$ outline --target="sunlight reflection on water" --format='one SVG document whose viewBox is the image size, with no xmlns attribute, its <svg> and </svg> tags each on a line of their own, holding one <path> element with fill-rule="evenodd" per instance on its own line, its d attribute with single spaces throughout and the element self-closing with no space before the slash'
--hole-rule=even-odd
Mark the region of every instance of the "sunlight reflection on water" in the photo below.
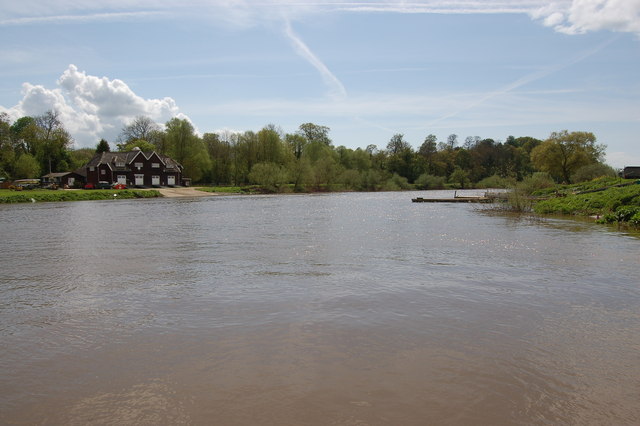
<svg viewBox="0 0 640 426">
<path fill-rule="evenodd" d="M 116 423 L 231 424 L 445 424 L 603 424 L 637 424 L 640 414 L 633 392 L 640 380 L 637 352 L 640 347 L 640 292 L 638 285 L 640 250 L 639 240 L 612 233 L 597 225 L 557 220 L 532 221 L 484 213 L 473 206 L 411 203 L 412 193 L 383 193 L 238 197 L 36 204 L 25 206 L 2 206 L 0 329 L 4 343 L 0 351 L 0 421 L 4 423 Z"/>
</svg>

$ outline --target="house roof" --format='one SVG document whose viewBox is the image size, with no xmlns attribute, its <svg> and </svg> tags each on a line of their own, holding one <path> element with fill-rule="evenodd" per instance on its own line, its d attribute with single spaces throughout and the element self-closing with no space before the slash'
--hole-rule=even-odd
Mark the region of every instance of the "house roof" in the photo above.
<svg viewBox="0 0 640 426">
<path fill-rule="evenodd" d="M 119 167 L 118 164 L 124 164 L 125 167 L 133 163 L 136 158 L 141 154 L 147 161 L 155 154 L 167 169 L 181 169 L 182 167 L 178 162 L 167 156 L 159 154 L 154 151 L 150 152 L 136 151 L 129 151 L 127 152 L 103 152 L 95 155 L 86 166 L 89 167 L 96 167 L 102 164 L 107 164 L 110 168 L 124 170 L 124 167 Z"/>
<path fill-rule="evenodd" d="M 50 173 L 43 176 L 45 178 L 56 178 L 63 177 L 67 175 L 72 172 L 58 172 L 54 173 Z"/>
</svg>

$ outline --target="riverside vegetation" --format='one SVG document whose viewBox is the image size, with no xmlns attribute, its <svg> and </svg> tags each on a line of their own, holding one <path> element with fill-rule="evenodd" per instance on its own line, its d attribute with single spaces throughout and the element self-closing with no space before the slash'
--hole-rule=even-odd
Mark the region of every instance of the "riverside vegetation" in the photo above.
<svg viewBox="0 0 640 426">
<path fill-rule="evenodd" d="M 55 191 L 49 190 L 32 190 L 16 192 L 9 190 L 0 190 L 0 204 L 5 203 L 38 202 L 67 201 L 97 200 L 116 199 L 150 198 L 161 197 L 160 193 L 155 190 L 98 190 L 89 191 L 79 190 L 69 191 L 71 190 L 59 190 Z"/>
<path fill-rule="evenodd" d="M 266 192 L 357 191 L 458 188 L 500 186 L 520 181 L 536 172 L 546 172 L 557 182 L 575 183 L 615 172 L 603 162 L 605 146 L 597 143 L 595 135 L 589 132 L 553 132 L 545 141 L 526 136 L 521 137 L 509 136 L 504 141 L 468 135 L 462 142 L 455 133 L 440 141 L 434 134 L 426 135 L 423 141 L 407 141 L 402 133 L 394 134 L 382 147 L 363 140 L 367 147 L 355 149 L 334 145 L 329 135 L 330 127 L 304 122 L 294 133 L 287 133 L 272 123 L 257 131 L 205 133 L 199 136 L 188 120 L 173 118 L 162 126 L 141 115 L 123 127 L 116 146 L 119 151 L 129 151 L 135 147 L 169 156 L 184 166 L 183 175 L 197 185 L 236 186 L 257 185 Z M 73 142 L 56 111 L 49 111 L 41 116 L 19 118 L 13 123 L 6 114 L 0 114 L 0 177 L 9 180 L 24 178 L 37 178 L 47 173 L 72 171 L 84 166 L 96 152 L 110 151 L 114 146 L 104 139 L 98 142 L 96 148 L 71 149 Z"/>
<path fill-rule="evenodd" d="M 256 193 L 417 190 L 453 188 L 509 188 L 510 209 L 547 214 L 597 215 L 600 221 L 638 224 L 640 203 L 638 196 L 640 185 L 617 187 L 616 171 L 604 163 L 605 145 L 598 144 L 594 133 L 580 131 L 565 131 L 553 132 L 545 141 L 526 136 L 520 137 L 508 136 L 505 141 L 468 135 L 461 144 L 453 133 L 441 142 L 434 134 L 428 134 L 417 150 L 399 133 L 392 136 L 384 149 L 372 144 L 356 149 L 333 145 L 329 127 L 310 123 L 301 124 L 294 133 L 286 133 L 272 123 L 258 131 L 205 133 L 200 137 L 188 120 L 173 118 L 162 127 L 147 117 L 139 116 L 123 127 L 116 146 L 121 151 L 128 151 L 136 147 L 170 156 L 183 165 L 184 175 L 207 191 L 233 193 Z M 20 118 L 13 123 L 5 113 L 0 114 L 0 179 L 36 178 L 45 173 L 71 171 L 83 166 L 97 152 L 111 151 L 111 144 L 102 138 L 95 148 L 71 149 L 72 139 L 55 111 L 48 111 L 41 116 Z M 127 198 L 161 196 L 157 191 L 95 191 L 48 191 L 11 194 L 0 192 L 0 202 L 59 201 L 85 199 Z"/>
<path fill-rule="evenodd" d="M 640 228 L 640 181 L 608 177 L 601 177 L 590 181 L 567 185 L 556 185 L 549 175 L 542 173 L 537 173 L 519 183 L 510 191 L 507 205 L 509 209 L 522 212 L 531 212 L 548 215 L 567 215 L 591 217 L 595 217 L 598 223 L 616 223 L 621 226 L 629 226 L 636 229 Z"/>
</svg>

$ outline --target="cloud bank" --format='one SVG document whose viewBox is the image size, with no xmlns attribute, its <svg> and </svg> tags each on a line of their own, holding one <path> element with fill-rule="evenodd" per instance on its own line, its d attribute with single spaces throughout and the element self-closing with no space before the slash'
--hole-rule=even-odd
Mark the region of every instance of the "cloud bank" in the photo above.
<svg viewBox="0 0 640 426">
<path fill-rule="evenodd" d="M 24 83 L 22 87 L 22 98 L 17 105 L 7 109 L 0 106 L 0 110 L 7 112 L 14 119 L 24 116 L 37 116 L 49 110 L 57 110 L 66 128 L 74 137 L 78 146 L 94 146 L 102 138 L 114 141 L 124 125 L 129 123 L 135 116 L 144 115 L 159 123 L 164 123 L 173 117 L 188 118 L 180 112 L 174 100 L 168 97 L 161 99 L 145 99 L 135 94 L 127 84 L 120 80 L 88 75 L 71 63 L 57 81 L 57 89 L 48 89 L 43 86 Z"/>
</svg>

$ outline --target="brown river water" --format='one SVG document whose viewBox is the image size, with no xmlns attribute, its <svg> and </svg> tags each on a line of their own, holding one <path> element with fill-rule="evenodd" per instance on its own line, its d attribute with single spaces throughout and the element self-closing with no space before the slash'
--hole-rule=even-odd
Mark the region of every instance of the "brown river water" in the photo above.
<svg viewBox="0 0 640 426">
<path fill-rule="evenodd" d="M 489 213 L 478 205 L 411 203 L 411 198 L 425 193 L 397 193 L 224 197 L 0 205 L 0 424 L 21 425 L 640 425 L 640 239 L 600 225 L 561 219 L 534 219 Z"/>
</svg>

